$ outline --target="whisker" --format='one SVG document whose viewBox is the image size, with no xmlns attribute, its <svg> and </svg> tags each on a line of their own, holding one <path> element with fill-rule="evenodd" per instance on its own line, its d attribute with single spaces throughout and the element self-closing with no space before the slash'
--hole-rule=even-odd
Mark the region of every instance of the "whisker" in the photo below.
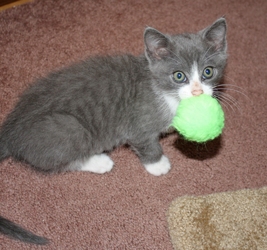
<svg viewBox="0 0 267 250">
<path fill-rule="evenodd" d="M 232 108 L 232 103 L 226 98 L 219 93 L 214 93 L 215 98 L 219 100 L 221 102 L 228 106 L 234 111 L 233 106 Z"/>
<path fill-rule="evenodd" d="M 226 93 L 224 93 L 220 91 L 214 91 L 214 93 L 219 100 L 222 101 L 223 101 L 229 105 L 234 112 L 234 106 L 241 114 L 242 112 L 241 106 L 238 104 L 237 100 L 236 100 L 230 95 Z"/>
<path fill-rule="evenodd" d="M 179 61 L 174 59 L 175 58 L 169 57 L 170 59 L 177 63 L 179 63 Z"/>
<path fill-rule="evenodd" d="M 222 87 L 220 86 L 225 87 L 229 86 L 234 87 L 238 89 L 244 89 L 242 87 L 232 84 L 225 83 L 221 83 L 215 86 L 217 86 Z"/>
<path fill-rule="evenodd" d="M 183 63 L 180 61 L 183 60 L 185 62 L 183 58 L 184 57 L 179 56 L 175 53 L 169 49 L 167 48 L 168 51 L 178 59 L 179 59 L 179 61 L 177 60 L 174 59 L 176 58 L 168 57 L 179 64 Z"/>
<path fill-rule="evenodd" d="M 247 95 L 241 91 L 233 88 L 231 88 L 233 87 L 229 88 L 223 86 L 221 87 L 218 85 L 211 88 L 215 90 L 220 90 L 222 93 L 222 90 L 228 91 L 226 90 L 232 91 L 238 93 L 242 95 L 249 100 L 251 99 L 247 96 L 249 95 Z"/>
<path fill-rule="evenodd" d="M 167 47 L 167 51 L 168 51 L 174 55 L 175 57 L 179 58 L 179 56 L 175 53 L 169 49 Z"/>
<path fill-rule="evenodd" d="M 217 98 L 221 104 L 221 105 L 225 105 L 224 106 L 228 111 L 231 110 L 229 111 L 235 112 L 235 108 L 237 108 L 233 106 L 228 100 L 221 96 L 219 97 L 217 97 Z"/>
<path fill-rule="evenodd" d="M 243 88 L 239 86 L 238 85 L 235 80 L 234 80 L 228 76 L 226 75 L 224 75 L 224 77 L 234 83 L 235 84 L 224 83 L 220 85 L 229 86 L 231 86 L 236 88 L 244 90 L 243 89 Z"/>
<path fill-rule="evenodd" d="M 226 102 L 218 95 L 214 94 L 213 97 L 217 99 L 221 104 L 222 105 L 228 110 L 229 110 L 229 106 L 231 107 L 232 109 L 231 105 L 229 105 L 230 104 Z"/>
<path fill-rule="evenodd" d="M 205 59 L 206 56 L 209 51 L 213 46 L 210 46 L 205 53 L 203 57 Z"/>
<path fill-rule="evenodd" d="M 222 93 L 224 94 L 222 96 L 226 99 L 228 99 L 240 112 L 242 110 L 240 105 L 238 104 L 237 100 L 236 100 L 230 95 L 226 93 Z"/>
<path fill-rule="evenodd" d="M 234 86 L 238 86 L 235 80 L 234 80 L 228 76 L 226 75 L 223 76 L 228 79 L 234 83 L 236 85 Z"/>
<path fill-rule="evenodd" d="M 221 97 L 223 96 L 218 95 L 214 95 L 215 98 L 219 101 L 221 105 L 223 105 L 226 109 L 226 110 L 230 111 L 228 110 L 234 111 L 234 109 L 229 101 L 223 98 Z"/>
<path fill-rule="evenodd" d="M 212 54 L 204 59 L 204 62 L 206 62 L 211 58 L 219 54 L 220 54 L 220 52 L 216 52 Z"/>
</svg>

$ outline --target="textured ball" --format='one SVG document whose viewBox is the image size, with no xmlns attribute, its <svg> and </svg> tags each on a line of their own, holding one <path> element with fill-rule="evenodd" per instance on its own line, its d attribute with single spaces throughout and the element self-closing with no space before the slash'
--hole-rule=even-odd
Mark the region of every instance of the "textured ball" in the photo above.
<svg viewBox="0 0 267 250">
<path fill-rule="evenodd" d="M 185 99 L 182 100 L 179 105 L 175 116 L 172 123 L 172 126 L 179 131 L 180 134 L 184 136 L 187 140 L 199 142 L 205 142 L 213 139 L 219 136 L 222 132 L 224 125 L 224 113 L 221 106 L 218 101 L 214 98 L 208 95 L 202 94 L 202 95 Z"/>
</svg>

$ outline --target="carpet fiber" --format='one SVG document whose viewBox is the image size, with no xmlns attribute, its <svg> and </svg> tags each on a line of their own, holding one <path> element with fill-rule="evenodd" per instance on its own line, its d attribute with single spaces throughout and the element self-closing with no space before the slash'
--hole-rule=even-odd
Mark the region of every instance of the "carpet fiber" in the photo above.
<svg viewBox="0 0 267 250">
<path fill-rule="evenodd" d="M 211 24 L 218 18 L 225 15 L 228 25 L 228 48 L 229 58 L 224 81 L 228 87 L 225 93 L 227 98 L 223 106 L 226 118 L 225 128 L 221 137 L 204 145 L 185 142 L 173 134 L 160 140 L 165 154 L 170 158 L 172 170 L 166 176 L 154 177 L 145 171 L 136 156 L 129 148 L 119 147 L 110 154 L 116 166 L 110 173 L 102 175 L 80 172 L 51 175 L 43 175 L 22 164 L 11 159 L 7 159 L 0 163 L 0 214 L 24 227 L 50 239 L 49 246 L 38 247 L 22 243 L 0 236 L 0 249 L 18 250 L 33 249 L 65 250 L 82 249 L 98 250 L 109 249 L 172 250 L 173 246 L 169 234 L 166 213 L 170 204 L 175 198 L 186 195 L 202 195 L 248 188 L 259 188 L 267 186 L 267 156 L 266 152 L 267 138 L 267 65 L 266 61 L 267 49 L 267 0 L 226 0 L 222 1 L 198 0 L 103 0 L 99 1 L 93 0 L 35 0 L 30 3 L 0 12 L 0 125 L 14 106 L 20 94 L 37 78 L 45 75 L 49 72 L 90 56 L 129 52 L 135 55 L 143 53 L 143 29 L 148 25 L 166 33 L 195 32 Z"/>
<path fill-rule="evenodd" d="M 175 250 L 185 249 L 186 250 L 206 250 L 204 249 L 215 250 L 237 249 L 248 250 L 263 250 L 267 249 L 267 194 L 267 187 L 254 190 L 244 190 L 232 192 L 228 192 L 209 195 L 196 197 L 193 196 L 177 198 L 172 202 L 168 212 L 168 219 L 170 234 L 173 244 Z"/>
</svg>

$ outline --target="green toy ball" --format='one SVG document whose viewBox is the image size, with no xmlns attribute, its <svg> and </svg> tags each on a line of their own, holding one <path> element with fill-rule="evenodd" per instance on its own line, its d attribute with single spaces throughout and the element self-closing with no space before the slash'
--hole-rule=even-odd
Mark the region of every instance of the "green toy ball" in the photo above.
<svg viewBox="0 0 267 250">
<path fill-rule="evenodd" d="M 182 135 L 189 141 L 195 141 L 199 143 L 208 141 L 213 139 L 217 137 L 221 134 L 224 127 L 224 113 L 221 106 L 218 101 L 214 98 L 205 94 L 188 98 L 181 101 L 179 105 L 175 116 L 172 122 L 172 126 Z"/>
</svg>

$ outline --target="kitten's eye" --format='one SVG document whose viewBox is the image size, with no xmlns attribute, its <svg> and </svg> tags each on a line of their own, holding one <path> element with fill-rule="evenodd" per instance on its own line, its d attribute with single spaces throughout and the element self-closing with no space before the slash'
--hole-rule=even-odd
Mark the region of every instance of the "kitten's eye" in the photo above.
<svg viewBox="0 0 267 250">
<path fill-rule="evenodd" d="M 173 80 L 178 83 L 182 83 L 186 82 L 187 79 L 184 73 L 180 71 L 176 71 L 178 72 L 174 72 L 173 75 Z"/>
<path fill-rule="evenodd" d="M 213 75 L 213 68 L 211 67 L 206 67 L 203 72 L 202 78 L 203 77 L 205 79 L 210 79 Z"/>
</svg>

